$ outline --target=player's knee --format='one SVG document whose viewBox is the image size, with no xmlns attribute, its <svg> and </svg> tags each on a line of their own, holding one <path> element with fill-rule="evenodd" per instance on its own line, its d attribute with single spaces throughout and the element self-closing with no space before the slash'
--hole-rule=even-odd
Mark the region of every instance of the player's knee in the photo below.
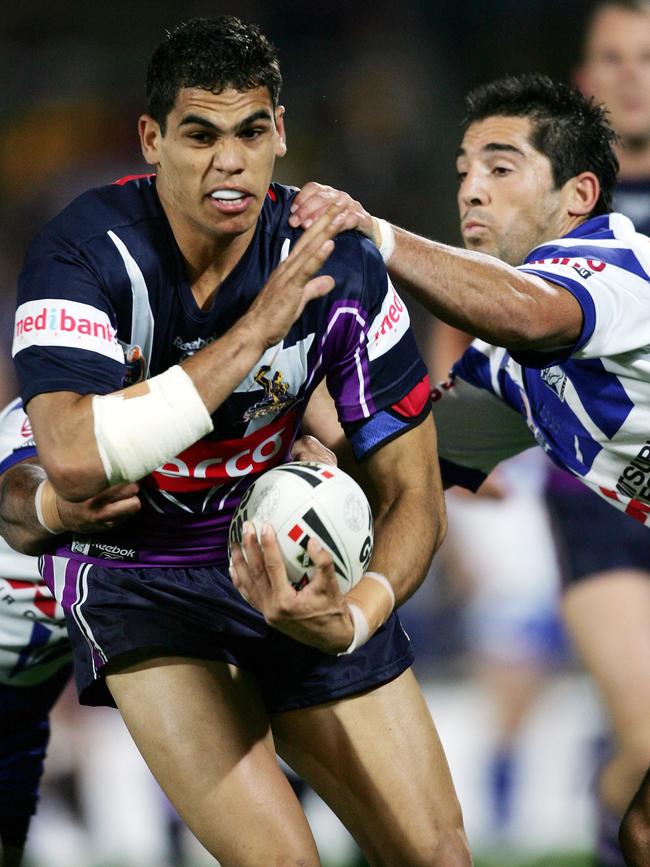
<svg viewBox="0 0 650 867">
<path fill-rule="evenodd" d="M 459 822 L 454 826 L 443 829 L 437 827 L 424 838 L 419 841 L 415 841 L 408 851 L 402 851 L 395 862 L 387 861 L 387 864 L 398 864 L 402 867 L 471 867 L 472 860 L 462 822 Z"/>
</svg>

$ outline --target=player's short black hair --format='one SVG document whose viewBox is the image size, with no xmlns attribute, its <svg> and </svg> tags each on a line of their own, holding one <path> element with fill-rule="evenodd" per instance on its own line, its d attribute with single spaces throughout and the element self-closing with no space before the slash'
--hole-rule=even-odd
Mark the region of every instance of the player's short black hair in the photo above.
<svg viewBox="0 0 650 867">
<path fill-rule="evenodd" d="M 261 86 L 267 87 L 274 107 L 278 104 L 282 81 L 276 48 L 255 24 L 244 23 L 235 16 L 224 15 L 212 19 L 196 18 L 185 21 L 169 31 L 153 53 L 147 70 L 146 91 L 148 113 L 158 122 L 164 135 L 167 117 L 176 100 L 179 90 L 188 87 L 200 88 L 217 93 L 229 88 L 244 92 Z"/>
<path fill-rule="evenodd" d="M 592 212 L 593 216 L 611 212 L 613 190 L 616 182 L 619 165 L 613 146 L 617 140 L 616 134 L 608 122 L 604 107 L 583 96 L 577 88 L 539 74 L 523 74 L 502 78 L 477 87 L 468 94 L 465 103 L 464 130 L 473 123 L 493 116 L 524 117 L 532 119 L 533 128 L 530 144 L 550 160 L 554 182 L 559 189 L 571 178 L 585 171 L 592 171 L 600 181 L 600 196 Z"/>
</svg>

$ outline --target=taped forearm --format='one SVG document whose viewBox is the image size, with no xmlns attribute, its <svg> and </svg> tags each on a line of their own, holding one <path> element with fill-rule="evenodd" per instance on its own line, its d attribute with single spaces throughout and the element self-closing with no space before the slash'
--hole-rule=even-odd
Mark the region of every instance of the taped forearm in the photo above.
<svg viewBox="0 0 650 867">
<path fill-rule="evenodd" d="M 213 424 L 209 413 L 192 380 L 180 366 L 175 366 L 161 374 L 146 381 L 148 392 L 131 397 L 122 392 L 105 396 L 94 396 L 93 401 L 94 433 L 107 481 L 111 485 L 139 480 L 213 430 Z"/>
</svg>

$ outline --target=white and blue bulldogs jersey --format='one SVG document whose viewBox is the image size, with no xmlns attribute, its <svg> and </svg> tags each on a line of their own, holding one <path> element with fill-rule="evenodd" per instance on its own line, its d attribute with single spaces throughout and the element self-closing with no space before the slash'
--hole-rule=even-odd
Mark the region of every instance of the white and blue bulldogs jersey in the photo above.
<svg viewBox="0 0 650 867">
<path fill-rule="evenodd" d="M 62 608 L 54 599 L 39 574 L 37 558 L 15 552 L 0 536 L 0 683 L 18 686 L 28 686 L 43 682 L 70 661 L 71 653 Z M 15 400 L 0 413 L 0 475 L 18 462 L 35 456 L 36 451 L 30 425 L 20 400 Z"/>
<path fill-rule="evenodd" d="M 451 381 L 433 391 L 443 469 L 447 482 L 475 488 L 498 461 L 537 443 L 555 463 L 571 472 L 601 496 L 642 523 L 649 523 L 650 503 L 650 239 L 636 232 L 630 220 L 617 212 L 589 219 L 569 234 L 533 249 L 519 269 L 560 285 L 573 294 L 583 310 L 583 326 L 575 345 L 553 353 L 513 352 L 476 340 L 454 366 Z"/>
</svg>

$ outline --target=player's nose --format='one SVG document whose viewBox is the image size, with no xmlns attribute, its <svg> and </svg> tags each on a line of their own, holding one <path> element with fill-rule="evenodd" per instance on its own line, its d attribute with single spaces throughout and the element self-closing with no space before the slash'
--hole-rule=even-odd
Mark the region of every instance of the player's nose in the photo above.
<svg viewBox="0 0 650 867">
<path fill-rule="evenodd" d="M 489 197 L 487 187 L 480 173 L 476 171 L 468 171 L 463 179 L 459 189 L 459 201 L 466 206 L 482 204 L 487 204 Z"/>
<path fill-rule="evenodd" d="M 214 152 L 212 161 L 214 168 L 221 172 L 232 174 L 242 172 L 245 166 L 243 149 L 237 140 L 225 137 L 217 145 Z"/>
</svg>

